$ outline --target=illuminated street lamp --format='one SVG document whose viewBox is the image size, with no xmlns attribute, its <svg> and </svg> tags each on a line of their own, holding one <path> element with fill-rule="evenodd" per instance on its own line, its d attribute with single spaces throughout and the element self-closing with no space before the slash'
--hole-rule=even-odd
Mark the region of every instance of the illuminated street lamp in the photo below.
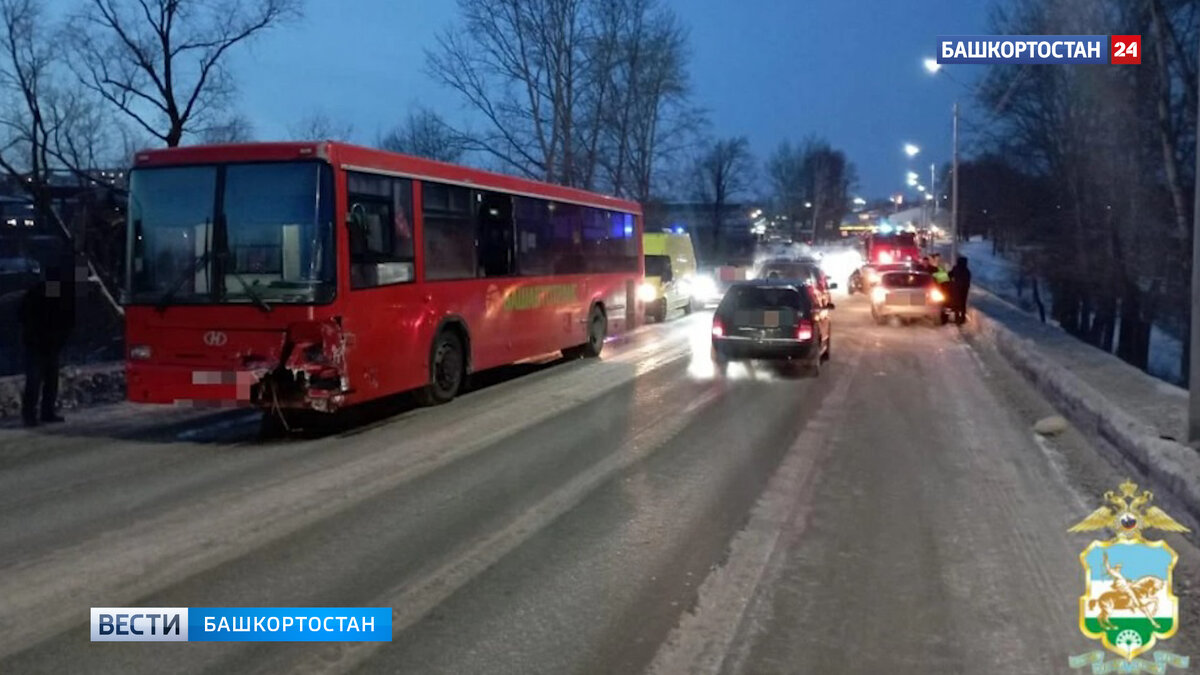
<svg viewBox="0 0 1200 675">
<path fill-rule="evenodd" d="M 910 170 L 907 174 L 907 183 L 909 186 L 913 186 L 917 185 L 919 178 L 918 174 Z"/>
<path fill-rule="evenodd" d="M 910 143 L 905 143 L 904 148 L 904 152 L 910 157 L 914 157 L 920 152 L 920 148 L 914 144 Z"/>
<path fill-rule="evenodd" d="M 928 72 L 933 73 L 937 73 L 942 67 L 935 58 L 924 58 L 924 66 Z"/>
</svg>

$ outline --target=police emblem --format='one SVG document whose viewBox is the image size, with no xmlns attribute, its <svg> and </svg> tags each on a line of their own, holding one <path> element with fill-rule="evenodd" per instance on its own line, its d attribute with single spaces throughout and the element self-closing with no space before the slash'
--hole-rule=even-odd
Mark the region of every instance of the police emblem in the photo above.
<svg viewBox="0 0 1200 675">
<path fill-rule="evenodd" d="M 1103 647 L 1125 659 L 1104 663 L 1104 651 L 1096 651 L 1069 659 L 1072 669 L 1092 665 L 1092 673 L 1165 673 L 1168 667 L 1187 668 L 1189 659 L 1162 651 L 1155 653 L 1153 662 L 1135 658 L 1154 648 L 1158 641 L 1172 637 L 1177 632 L 1179 612 L 1178 599 L 1172 591 L 1173 572 L 1178 555 L 1164 540 L 1148 540 L 1142 535 L 1146 530 L 1157 529 L 1172 532 L 1188 532 L 1186 528 L 1157 507 L 1150 504 L 1154 495 L 1148 491 L 1138 492 L 1138 486 L 1127 480 L 1119 486 L 1120 493 L 1105 492 L 1105 504 L 1067 531 L 1078 532 L 1109 529 L 1114 535 L 1106 541 L 1092 541 L 1079 556 L 1084 572 L 1085 593 L 1079 598 L 1079 627 L 1087 638 L 1101 641 Z"/>
</svg>

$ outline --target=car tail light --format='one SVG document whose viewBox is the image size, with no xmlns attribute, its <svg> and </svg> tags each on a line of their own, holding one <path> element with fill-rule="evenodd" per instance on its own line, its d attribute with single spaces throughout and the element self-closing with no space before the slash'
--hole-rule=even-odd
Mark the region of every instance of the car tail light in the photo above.
<svg viewBox="0 0 1200 675">
<path fill-rule="evenodd" d="M 936 288 L 931 288 L 929 294 L 929 298 L 932 302 L 936 303 L 940 303 L 944 302 L 946 298 L 944 294 L 940 289 Z"/>
<path fill-rule="evenodd" d="M 877 304 L 881 304 L 886 301 L 888 293 L 883 287 L 879 286 L 873 288 L 871 293 L 872 301 Z"/>
<path fill-rule="evenodd" d="M 799 322 L 796 334 L 796 338 L 801 341 L 808 341 L 813 339 L 814 331 L 813 324 L 810 320 L 804 319 Z"/>
<path fill-rule="evenodd" d="M 719 319 L 714 319 L 712 327 L 712 335 L 715 337 L 724 337 L 724 327 L 722 323 Z"/>
</svg>

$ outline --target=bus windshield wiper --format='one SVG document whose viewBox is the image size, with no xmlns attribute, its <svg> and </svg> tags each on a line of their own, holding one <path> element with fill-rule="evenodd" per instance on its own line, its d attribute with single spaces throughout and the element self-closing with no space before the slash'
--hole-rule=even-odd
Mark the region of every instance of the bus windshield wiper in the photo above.
<svg viewBox="0 0 1200 675">
<path fill-rule="evenodd" d="M 211 254 L 211 250 L 206 250 L 200 255 L 195 257 L 189 266 L 173 283 L 170 289 L 164 293 L 154 307 L 159 313 L 163 313 L 170 304 L 181 287 L 188 278 L 194 276 L 197 270 L 209 260 Z"/>
<path fill-rule="evenodd" d="M 229 267 L 224 271 L 233 276 L 241 285 L 243 291 L 253 304 L 258 307 L 265 313 L 270 313 L 273 307 L 265 301 L 237 271 Z M 229 257 L 229 251 L 223 251 L 220 255 L 223 261 L 227 261 Z"/>
</svg>

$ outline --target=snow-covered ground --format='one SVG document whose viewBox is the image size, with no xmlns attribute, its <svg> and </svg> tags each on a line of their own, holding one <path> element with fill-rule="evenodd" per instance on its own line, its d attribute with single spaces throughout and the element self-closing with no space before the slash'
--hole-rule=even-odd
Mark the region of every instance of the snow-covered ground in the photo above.
<svg viewBox="0 0 1200 675">
<path fill-rule="evenodd" d="M 1036 305 L 1033 299 L 1031 281 L 1027 279 L 1022 286 L 1017 262 L 992 253 L 993 245 L 991 241 L 977 239 L 959 244 L 959 255 L 968 257 L 974 283 L 1028 312 L 1037 313 Z M 1149 365 L 1148 372 L 1154 376 L 1172 383 L 1182 383 L 1181 360 L 1183 346 L 1180 339 L 1169 334 L 1158 326 L 1151 329 Z M 1043 284 L 1038 291 L 1048 312 L 1051 305 L 1052 297 Z"/>
</svg>

